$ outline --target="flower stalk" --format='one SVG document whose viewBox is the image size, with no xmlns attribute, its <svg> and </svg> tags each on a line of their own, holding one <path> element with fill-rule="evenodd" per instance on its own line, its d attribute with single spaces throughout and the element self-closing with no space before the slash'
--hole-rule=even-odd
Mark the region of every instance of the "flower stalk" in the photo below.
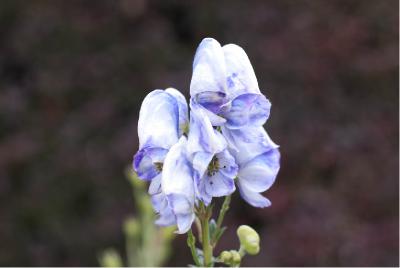
<svg viewBox="0 0 400 268">
<path fill-rule="evenodd" d="M 205 267 L 209 267 L 213 265 L 212 260 L 213 262 L 213 248 L 211 244 L 211 238 L 210 234 L 209 221 L 211 217 L 212 213 L 212 206 L 205 206 L 203 202 L 200 202 L 199 210 L 198 213 L 198 217 L 200 221 L 201 225 L 201 234 L 199 234 L 201 237 L 203 252 L 203 266 Z"/>
<path fill-rule="evenodd" d="M 191 251 L 191 252 L 195 265 L 199 267 L 201 265 L 198 254 L 197 253 L 195 245 L 196 239 L 194 235 L 193 234 L 192 230 L 190 229 L 188 233 L 187 243 Z"/>
</svg>

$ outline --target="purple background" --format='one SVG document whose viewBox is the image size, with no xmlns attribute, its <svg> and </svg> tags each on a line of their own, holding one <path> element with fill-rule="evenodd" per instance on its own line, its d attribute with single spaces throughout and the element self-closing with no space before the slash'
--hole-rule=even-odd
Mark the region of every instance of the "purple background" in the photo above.
<svg viewBox="0 0 400 268">
<path fill-rule="evenodd" d="M 124 177 L 124 168 L 129 165 L 138 145 L 136 125 L 141 101 L 151 89 L 175 86 L 188 96 L 193 56 L 198 43 L 206 36 L 214 37 L 222 43 L 237 43 L 245 49 L 252 62 L 262 90 L 272 102 L 271 117 L 265 126 L 274 141 L 281 145 L 282 167 L 276 183 L 266 194 L 274 204 L 269 209 L 256 209 L 246 205 L 236 194 L 226 220 L 229 227 L 219 249 L 238 245 L 234 231 L 239 224 L 251 224 L 261 233 L 262 249 L 258 256 L 246 258 L 242 265 L 263 266 L 380 266 L 399 266 L 398 144 L 398 70 L 398 1 L 216 1 L 212 2 L 178 1 L 60 1 L 44 0 L 40 1 L 0 1 L 0 265 L 35 266 L 97 266 L 97 254 L 105 247 L 114 246 L 123 251 L 124 243 L 120 225 L 125 217 L 134 213 L 130 185 Z M 179 236 L 174 243 L 174 254 L 168 264 L 184 266 L 190 262 L 190 254 L 185 242 L 187 236 Z"/>
</svg>

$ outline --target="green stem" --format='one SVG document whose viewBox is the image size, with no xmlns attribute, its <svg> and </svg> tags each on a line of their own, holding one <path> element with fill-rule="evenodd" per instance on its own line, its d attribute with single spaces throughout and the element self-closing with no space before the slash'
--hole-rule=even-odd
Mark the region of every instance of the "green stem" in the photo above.
<svg viewBox="0 0 400 268">
<path fill-rule="evenodd" d="M 223 220 L 226 213 L 229 209 L 229 207 L 231 200 L 231 196 L 229 195 L 227 196 L 226 196 L 223 204 L 221 208 L 220 213 L 217 220 L 217 228 L 220 229 L 222 225 Z"/>
<path fill-rule="evenodd" d="M 212 248 L 210 243 L 209 228 L 209 221 L 208 217 L 204 217 L 202 220 L 202 234 L 203 248 L 204 266 L 207 267 L 211 266 L 212 258 Z"/>
<path fill-rule="evenodd" d="M 198 217 L 196 215 L 195 222 L 199 238 L 200 243 L 202 243 L 202 238 L 201 233 L 202 235 L 202 230 L 201 223 Z"/>
<path fill-rule="evenodd" d="M 209 267 L 213 265 L 213 248 L 210 242 L 209 223 L 212 213 L 212 206 L 210 206 L 206 207 L 203 202 L 200 202 L 199 206 L 197 209 L 197 215 L 200 221 L 201 225 L 201 237 L 201 241 L 203 248 L 203 266 L 205 267 Z"/>
<path fill-rule="evenodd" d="M 229 206 L 231 201 L 231 197 L 230 195 L 225 197 L 224 201 L 219 214 L 216 225 L 216 232 L 215 230 L 214 235 L 211 239 L 211 243 L 213 247 L 215 247 L 219 239 L 220 234 L 223 221 L 226 213 L 229 209 Z"/>
<path fill-rule="evenodd" d="M 245 249 L 241 246 L 240 245 L 239 252 L 239 253 L 242 259 L 246 254 L 246 253 Z"/>
<path fill-rule="evenodd" d="M 200 260 L 199 260 L 195 245 L 196 239 L 195 241 L 195 236 L 193 234 L 191 228 L 188 233 L 188 236 L 187 243 L 190 248 L 194 262 L 197 267 L 200 267 L 201 265 Z"/>
</svg>

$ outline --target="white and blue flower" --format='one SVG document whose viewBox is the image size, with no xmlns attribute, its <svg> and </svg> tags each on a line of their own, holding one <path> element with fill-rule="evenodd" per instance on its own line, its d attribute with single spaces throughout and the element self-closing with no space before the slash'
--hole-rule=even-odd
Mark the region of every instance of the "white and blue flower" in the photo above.
<svg viewBox="0 0 400 268">
<path fill-rule="evenodd" d="M 270 113 L 271 103 L 260 91 L 256 77 L 250 61 L 242 48 L 233 44 L 229 44 L 222 47 L 217 41 L 211 38 L 207 38 L 202 41 L 197 50 L 193 66 L 193 74 L 191 84 L 191 103 L 195 103 L 202 108 L 192 109 L 192 114 L 202 110 L 202 117 L 206 116 L 214 129 L 219 129 L 226 140 L 230 154 L 234 156 L 235 161 L 239 168 L 237 176 L 237 185 L 242 196 L 247 202 L 256 207 L 270 206 L 270 202 L 259 193 L 266 191 L 273 184 L 279 170 L 280 155 L 278 147 L 269 137 L 262 126 L 267 120 Z"/>
<path fill-rule="evenodd" d="M 189 230 L 195 218 L 195 207 L 201 202 L 208 206 L 214 197 L 220 197 L 232 194 L 237 186 L 243 199 L 253 206 L 266 208 L 271 202 L 261 194 L 272 186 L 280 169 L 280 157 L 279 146 L 272 141 L 263 127 L 269 117 L 271 104 L 261 92 L 251 64 L 244 50 L 237 45 L 231 44 L 222 47 L 215 39 L 205 38 L 197 49 L 193 65 L 193 74 L 190 86 L 190 120 L 186 98 L 177 89 L 155 90 L 147 95 L 142 104 L 138 126 L 139 142 L 139 150 L 134 158 L 134 168 L 140 178 L 150 182 L 149 192 L 155 210 L 159 215 L 156 223 L 163 226 L 177 225 L 179 234 Z"/>
<path fill-rule="evenodd" d="M 144 180 L 151 181 L 149 191 L 154 209 L 160 215 L 156 223 L 163 226 L 167 226 L 177 224 L 179 233 L 187 227 L 188 219 L 193 216 L 194 196 L 192 199 L 190 208 L 187 213 L 178 209 L 183 201 L 178 191 L 173 192 L 167 185 L 173 180 L 172 184 L 177 185 L 183 177 L 185 178 L 188 186 L 193 185 L 193 179 L 190 165 L 179 165 L 170 159 L 177 156 L 177 150 L 186 150 L 186 139 L 183 135 L 187 129 L 188 123 L 188 109 L 185 97 L 178 90 L 171 88 L 164 90 L 155 90 L 148 94 L 144 100 L 141 107 L 138 125 L 139 141 L 139 150 L 135 156 L 133 164 L 135 170 L 140 178 Z M 187 194 L 187 189 L 182 189 L 181 194 Z M 175 172 L 175 176 L 171 176 L 171 169 Z M 180 170 L 187 176 L 181 176 Z M 179 154 L 179 157 L 183 159 L 183 155 Z"/>
<path fill-rule="evenodd" d="M 188 123 L 188 110 L 185 98 L 180 92 L 173 88 L 169 88 L 165 90 L 154 90 L 145 97 L 141 107 L 138 124 L 139 150 L 134 157 L 133 166 L 139 177 L 144 180 L 150 181 L 161 173 L 163 162 L 170 148 L 177 143 L 179 139 L 183 134 L 184 130 Z"/>
</svg>

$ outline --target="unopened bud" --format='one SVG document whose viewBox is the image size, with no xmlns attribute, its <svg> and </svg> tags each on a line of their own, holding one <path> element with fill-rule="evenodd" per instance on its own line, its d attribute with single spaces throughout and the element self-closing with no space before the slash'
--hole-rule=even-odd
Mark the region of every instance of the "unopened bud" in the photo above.
<svg viewBox="0 0 400 268">
<path fill-rule="evenodd" d="M 246 225 L 241 225 L 237 230 L 237 234 L 239 238 L 241 246 L 242 246 L 247 253 L 251 255 L 255 255 L 259 253 L 260 249 L 260 238 L 258 234 L 255 230 L 250 227 Z"/>
<path fill-rule="evenodd" d="M 140 231 L 140 225 L 137 219 L 136 219 L 132 217 L 125 220 L 124 225 L 124 230 L 127 236 L 132 237 L 137 237 Z"/>
<path fill-rule="evenodd" d="M 106 250 L 105 250 L 100 258 L 100 264 L 104 267 L 121 267 L 123 266 L 121 257 L 115 249 L 108 249 Z"/>
<path fill-rule="evenodd" d="M 240 264 L 241 260 L 241 257 L 238 251 L 234 250 L 232 250 L 230 251 L 232 258 L 232 263 L 238 265 L 236 264 Z"/>
<path fill-rule="evenodd" d="M 225 263 L 229 263 L 230 262 L 232 258 L 232 254 L 228 251 L 223 251 L 220 255 L 219 260 L 220 258 L 221 262 Z"/>
</svg>

